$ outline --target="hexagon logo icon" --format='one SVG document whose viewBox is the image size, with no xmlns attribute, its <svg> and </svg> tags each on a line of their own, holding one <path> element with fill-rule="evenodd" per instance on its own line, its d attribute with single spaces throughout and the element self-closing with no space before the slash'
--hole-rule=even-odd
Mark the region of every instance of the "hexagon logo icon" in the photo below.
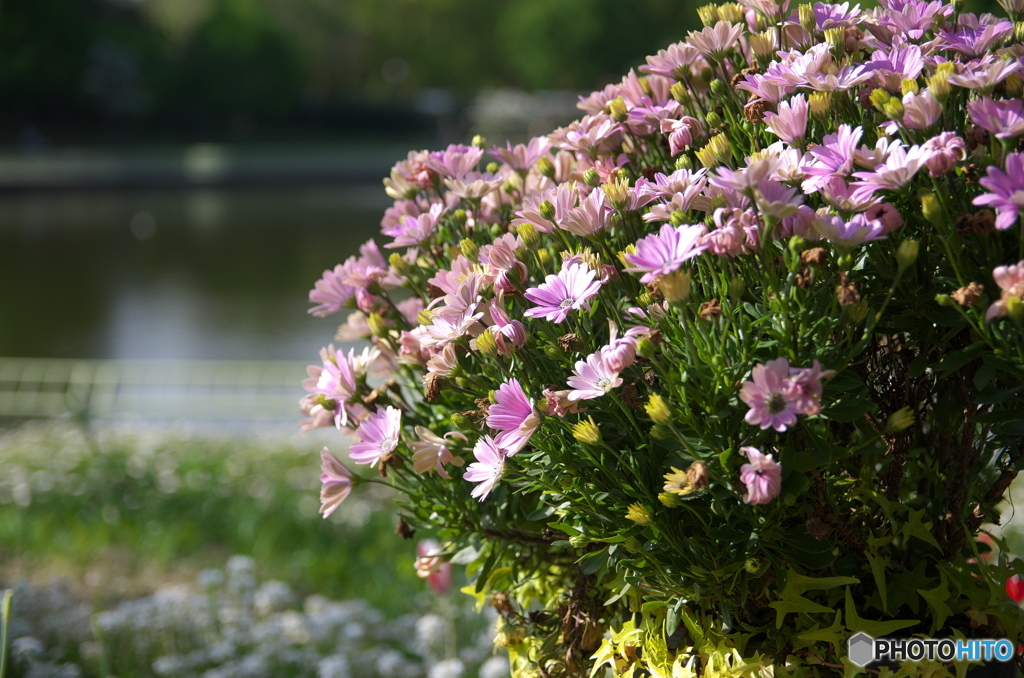
<svg viewBox="0 0 1024 678">
<path fill-rule="evenodd" d="M 863 632 L 859 632 L 848 639 L 848 658 L 855 664 L 862 667 L 866 666 L 874 660 L 874 639 Z"/>
</svg>

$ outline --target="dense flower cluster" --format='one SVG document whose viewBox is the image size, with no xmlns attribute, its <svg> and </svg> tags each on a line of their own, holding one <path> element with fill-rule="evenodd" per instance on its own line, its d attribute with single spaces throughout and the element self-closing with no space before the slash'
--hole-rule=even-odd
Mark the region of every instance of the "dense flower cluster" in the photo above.
<svg viewBox="0 0 1024 678">
<path fill-rule="evenodd" d="M 597 584 L 558 574 L 535 574 L 559 593 L 521 593 L 521 606 L 539 599 L 560 617 L 591 587 L 609 604 L 556 631 L 565 652 L 556 658 L 540 639 L 520 664 L 578 674 L 595 646 L 592 631 L 644 610 L 648 632 L 689 609 L 695 628 L 744 628 L 779 662 L 798 644 L 839 665 L 824 616 L 844 594 L 830 582 L 812 603 L 784 583 L 819 569 L 846 576 L 847 630 L 863 630 L 850 610 L 889 616 L 897 610 L 870 593 L 933 546 L 941 560 L 965 564 L 965 534 L 978 531 L 1018 469 L 1022 373 L 1024 155 L 1017 150 L 1023 137 L 1024 7 L 1007 0 L 1011 21 L 938 1 L 888 0 L 877 7 L 747 0 L 700 8 L 703 29 L 653 56 L 637 71 L 581 100 L 582 119 L 526 144 L 487 148 L 484 142 L 408 153 L 384 183 L 394 202 L 381 221 L 388 261 L 372 241 L 316 284 L 314 314 L 353 308 L 345 329 L 372 344 L 361 361 L 328 347 L 307 381 L 306 426 L 335 426 L 355 433 L 352 461 L 375 464 L 408 496 L 408 518 L 438 530 L 451 553 L 480 573 L 474 592 L 502 590 L 488 578 L 495 566 L 522 573 L 513 553 L 568 558 Z M 943 586 L 947 609 L 967 610 L 967 594 L 947 592 L 945 575 L 932 568 L 913 581 L 917 590 Z M 909 606 L 920 631 L 945 619 L 930 599 Z M 677 674 L 645 658 L 635 668 Z M 454 461 L 471 452 L 475 460 L 460 473 Z M 528 637 L 543 638 L 545 624 L 534 620 Z M 339 495 L 336 473 L 324 508 Z M 371 366 L 383 381 L 375 387 L 365 377 Z M 412 293 L 401 302 L 391 291 L 400 285 Z M 522 623 L 511 605 L 504 616 Z"/>
</svg>

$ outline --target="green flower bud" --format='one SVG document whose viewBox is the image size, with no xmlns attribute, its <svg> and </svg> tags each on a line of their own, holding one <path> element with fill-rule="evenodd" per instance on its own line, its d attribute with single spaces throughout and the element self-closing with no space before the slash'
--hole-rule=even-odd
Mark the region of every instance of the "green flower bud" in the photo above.
<svg viewBox="0 0 1024 678">
<path fill-rule="evenodd" d="M 636 351 L 640 356 L 648 360 L 652 359 L 654 355 L 654 344 L 647 337 L 642 337 L 637 340 Z"/>
<path fill-rule="evenodd" d="M 538 259 L 542 267 L 546 269 L 551 261 L 551 257 L 550 252 L 546 249 L 540 249 L 537 253 Z"/>
<path fill-rule="evenodd" d="M 692 98 L 689 92 L 681 82 L 675 82 L 670 89 L 670 93 L 675 100 L 681 104 L 685 105 L 689 103 Z"/>
<path fill-rule="evenodd" d="M 937 294 L 934 298 L 935 302 L 941 306 L 953 307 L 957 303 L 947 294 Z"/>
<path fill-rule="evenodd" d="M 638 554 L 643 553 L 643 548 L 641 543 L 634 537 L 629 537 L 623 544 L 623 545 L 629 553 Z"/>
<path fill-rule="evenodd" d="M 920 90 L 919 84 L 916 79 L 906 78 L 901 81 L 901 92 L 904 97 L 909 93 L 918 94 Z"/>
<path fill-rule="evenodd" d="M 493 333 L 490 331 L 485 331 L 476 338 L 476 346 L 478 351 L 486 356 L 493 358 L 497 354 L 498 348 Z"/>
<path fill-rule="evenodd" d="M 661 276 L 657 279 L 658 290 L 660 291 L 666 300 L 672 303 L 682 303 L 688 299 L 691 291 L 691 275 L 689 271 L 677 270 L 669 274 Z"/>
<path fill-rule="evenodd" d="M 693 170 L 693 164 L 692 159 L 687 155 L 683 154 L 676 158 L 675 165 L 675 169 Z"/>
<path fill-rule="evenodd" d="M 887 117 L 896 122 L 901 122 L 904 114 L 904 107 L 902 101 L 895 97 L 891 97 L 887 103 L 883 107 L 883 111 Z"/>
<path fill-rule="evenodd" d="M 371 313 L 368 317 L 367 322 L 370 330 L 373 335 L 379 337 L 385 337 L 388 333 L 388 324 L 381 314 L 377 313 Z"/>
<path fill-rule="evenodd" d="M 943 212 L 941 204 L 934 193 L 925 193 L 921 198 L 921 204 L 922 214 L 932 225 L 941 226 L 943 219 Z"/>
<path fill-rule="evenodd" d="M 662 492 L 657 495 L 659 500 L 665 507 L 672 508 L 679 506 L 682 503 L 677 495 L 666 492 Z"/>
<path fill-rule="evenodd" d="M 1024 303 L 1019 297 L 1011 296 L 1006 301 L 1005 307 L 1007 316 L 1017 325 L 1024 323 Z"/>
<path fill-rule="evenodd" d="M 716 111 L 712 110 L 706 114 L 705 119 L 709 127 L 713 128 L 717 128 L 723 124 L 723 120 L 721 116 Z M 722 82 L 717 80 L 714 82 Z"/>
<path fill-rule="evenodd" d="M 591 168 L 584 172 L 583 177 L 584 183 L 592 187 L 596 187 L 600 185 L 600 176 L 596 170 Z"/>
<path fill-rule="evenodd" d="M 651 525 L 653 521 L 653 517 L 649 510 L 640 503 L 634 503 L 629 506 L 625 516 L 628 519 L 642 526 L 647 526 Z"/>
<path fill-rule="evenodd" d="M 687 222 L 687 218 L 685 213 L 679 210 L 674 210 L 670 216 L 670 224 L 673 226 L 679 226 Z"/>
<path fill-rule="evenodd" d="M 538 232 L 532 223 L 522 223 L 517 228 L 517 233 L 524 247 L 528 250 L 536 250 L 540 245 L 540 237 Z"/>
<path fill-rule="evenodd" d="M 461 252 L 463 255 L 472 261 L 476 261 L 479 255 L 479 247 L 470 239 L 467 238 L 462 240 L 459 244 Z"/>
<path fill-rule="evenodd" d="M 832 94 L 827 92 L 812 92 L 808 98 L 808 103 L 811 115 L 818 119 L 824 119 L 831 113 Z"/>
<path fill-rule="evenodd" d="M 433 312 L 429 309 L 422 309 L 418 314 L 416 320 L 419 325 L 427 326 L 432 325 L 432 318 Z"/>
<path fill-rule="evenodd" d="M 833 56 L 837 58 L 842 56 L 845 52 L 846 37 L 844 28 L 831 28 L 824 31 L 825 38 L 827 43 L 831 49 Z"/>
<path fill-rule="evenodd" d="M 729 281 L 728 292 L 730 299 L 736 301 L 743 297 L 746 290 L 746 283 L 742 278 L 734 277 Z"/>
<path fill-rule="evenodd" d="M 813 33 L 817 27 L 812 5 L 808 4 L 801 4 L 798 9 L 799 21 L 802 28 L 807 31 Z"/>
<path fill-rule="evenodd" d="M 557 348 L 553 346 L 549 346 L 545 349 L 545 353 L 548 358 L 552 360 L 558 361 L 562 359 L 563 355 L 562 351 Z"/>
<path fill-rule="evenodd" d="M 870 100 L 873 106 L 880 112 L 884 112 L 884 108 L 891 98 L 888 92 L 881 88 L 875 88 L 870 95 Z"/>
<path fill-rule="evenodd" d="M 628 116 L 626 105 L 622 97 L 618 97 L 607 104 L 609 115 L 618 122 L 624 122 Z"/>
<path fill-rule="evenodd" d="M 407 275 L 411 268 L 409 264 L 399 252 L 394 252 L 389 256 L 388 260 L 390 268 L 400 275 Z"/>
<path fill-rule="evenodd" d="M 471 145 L 478 148 L 485 149 L 487 144 L 484 136 L 477 134 L 472 138 Z"/>
<path fill-rule="evenodd" d="M 467 215 L 464 209 L 456 209 L 452 214 L 453 219 L 460 225 L 465 224 L 467 220 Z"/>
<path fill-rule="evenodd" d="M 797 235 L 793 235 L 790 239 L 788 244 L 788 248 L 793 257 L 798 255 L 807 248 L 807 241 L 803 238 Z"/>
<path fill-rule="evenodd" d="M 919 241 L 915 240 L 908 240 L 903 242 L 897 250 L 896 257 L 899 269 L 903 270 L 913 265 L 917 258 L 919 253 Z"/>
<path fill-rule="evenodd" d="M 463 414 L 459 413 L 454 413 L 450 415 L 451 422 L 458 430 L 466 432 L 471 432 L 476 430 L 476 426 L 470 418 Z"/>
<path fill-rule="evenodd" d="M 645 409 L 649 417 L 657 424 L 670 425 L 672 421 L 672 413 L 670 408 L 661 395 L 657 394 L 652 394 L 649 399 Z"/>
<path fill-rule="evenodd" d="M 534 167 L 541 175 L 553 180 L 555 176 L 556 170 L 550 158 L 546 156 L 542 156 L 536 163 Z"/>
<path fill-rule="evenodd" d="M 726 95 L 728 91 L 725 82 L 717 78 L 712 80 L 710 84 L 710 89 L 713 94 L 720 97 Z M 711 126 L 718 126 L 716 124 Z"/>
<path fill-rule="evenodd" d="M 666 426 L 659 424 L 655 424 L 651 429 L 651 436 L 658 440 L 665 440 L 673 437 L 673 433 L 671 429 Z"/>
<path fill-rule="evenodd" d="M 492 174 L 497 173 L 501 166 L 496 162 L 492 161 L 485 166 L 485 171 Z"/>
<path fill-rule="evenodd" d="M 554 206 L 549 200 L 543 200 L 538 207 L 541 217 L 549 221 L 553 221 L 556 215 L 556 211 Z"/>
<path fill-rule="evenodd" d="M 886 432 L 890 434 L 902 431 L 912 426 L 915 420 L 915 416 L 913 410 L 909 407 L 904 407 L 890 415 L 887 420 L 886 428 Z"/>
<path fill-rule="evenodd" d="M 714 4 L 708 4 L 697 9 L 698 16 L 705 27 L 713 27 L 718 22 L 719 18 L 718 7 Z"/>
</svg>

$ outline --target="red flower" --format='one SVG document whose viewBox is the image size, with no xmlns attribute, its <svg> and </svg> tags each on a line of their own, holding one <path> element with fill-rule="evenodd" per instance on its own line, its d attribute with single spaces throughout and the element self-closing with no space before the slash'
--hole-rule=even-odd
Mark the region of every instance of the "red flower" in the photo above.
<svg viewBox="0 0 1024 678">
<path fill-rule="evenodd" d="M 1006 585 L 1006 591 L 1010 598 L 1018 605 L 1024 603 L 1024 581 L 1018 575 L 1014 575 L 1007 580 Z"/>
</svg>

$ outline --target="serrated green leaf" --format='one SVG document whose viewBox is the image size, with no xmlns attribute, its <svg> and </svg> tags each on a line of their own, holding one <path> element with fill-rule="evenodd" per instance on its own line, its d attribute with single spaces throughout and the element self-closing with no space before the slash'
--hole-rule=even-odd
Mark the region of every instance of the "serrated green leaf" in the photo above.
<svg viewBox="0 0 1024 678">
<path fill-rule="evenodd" d="M 935 588 L 930 590 L 918 589 L 917 591 L 927 603 L 933 614 L 933 620 L 930 632 L 934 638 L 935 632 L 943 627 L 946 620 L 953 614 L 952 609 L 948 606 L 946 602 L 950 597 L 950 593 L 948 589 L 948 581 L 945 573 L 940 570 L 940 584 Z"/>
<path fill-rule="evenodd" d="M 887 585 L 885 575 L 886 566 L 888 561 L 876 555 L 869 553 L 864 554 L 868 559 L 876 587 L 882 602 L 883 612 L 889 613 L 887 598 Z"/>
<path fill-rule="evenodd" d="M 940 545 L 931 532 L 931 527 L 932 523 L 923 523 L 922 518 L 925 512 L 924 508 L 919 510 L 909 512 L 908 518 L 900 532 L 908 538 L 912 536 L 917 538 L 931 545 L 936 549 L 941 550 Z"/>
<path fill-rule="evenodd" d="M 903 620 L 875 621 L 861 618 L 857 612 L 850 589 L 847 587 L 845 591 L 845 625 L 853 633 L 862 631 L 875 638 L 884 637 L 896 631 L 919 624 L 918 620 Z"/>
</svg>

